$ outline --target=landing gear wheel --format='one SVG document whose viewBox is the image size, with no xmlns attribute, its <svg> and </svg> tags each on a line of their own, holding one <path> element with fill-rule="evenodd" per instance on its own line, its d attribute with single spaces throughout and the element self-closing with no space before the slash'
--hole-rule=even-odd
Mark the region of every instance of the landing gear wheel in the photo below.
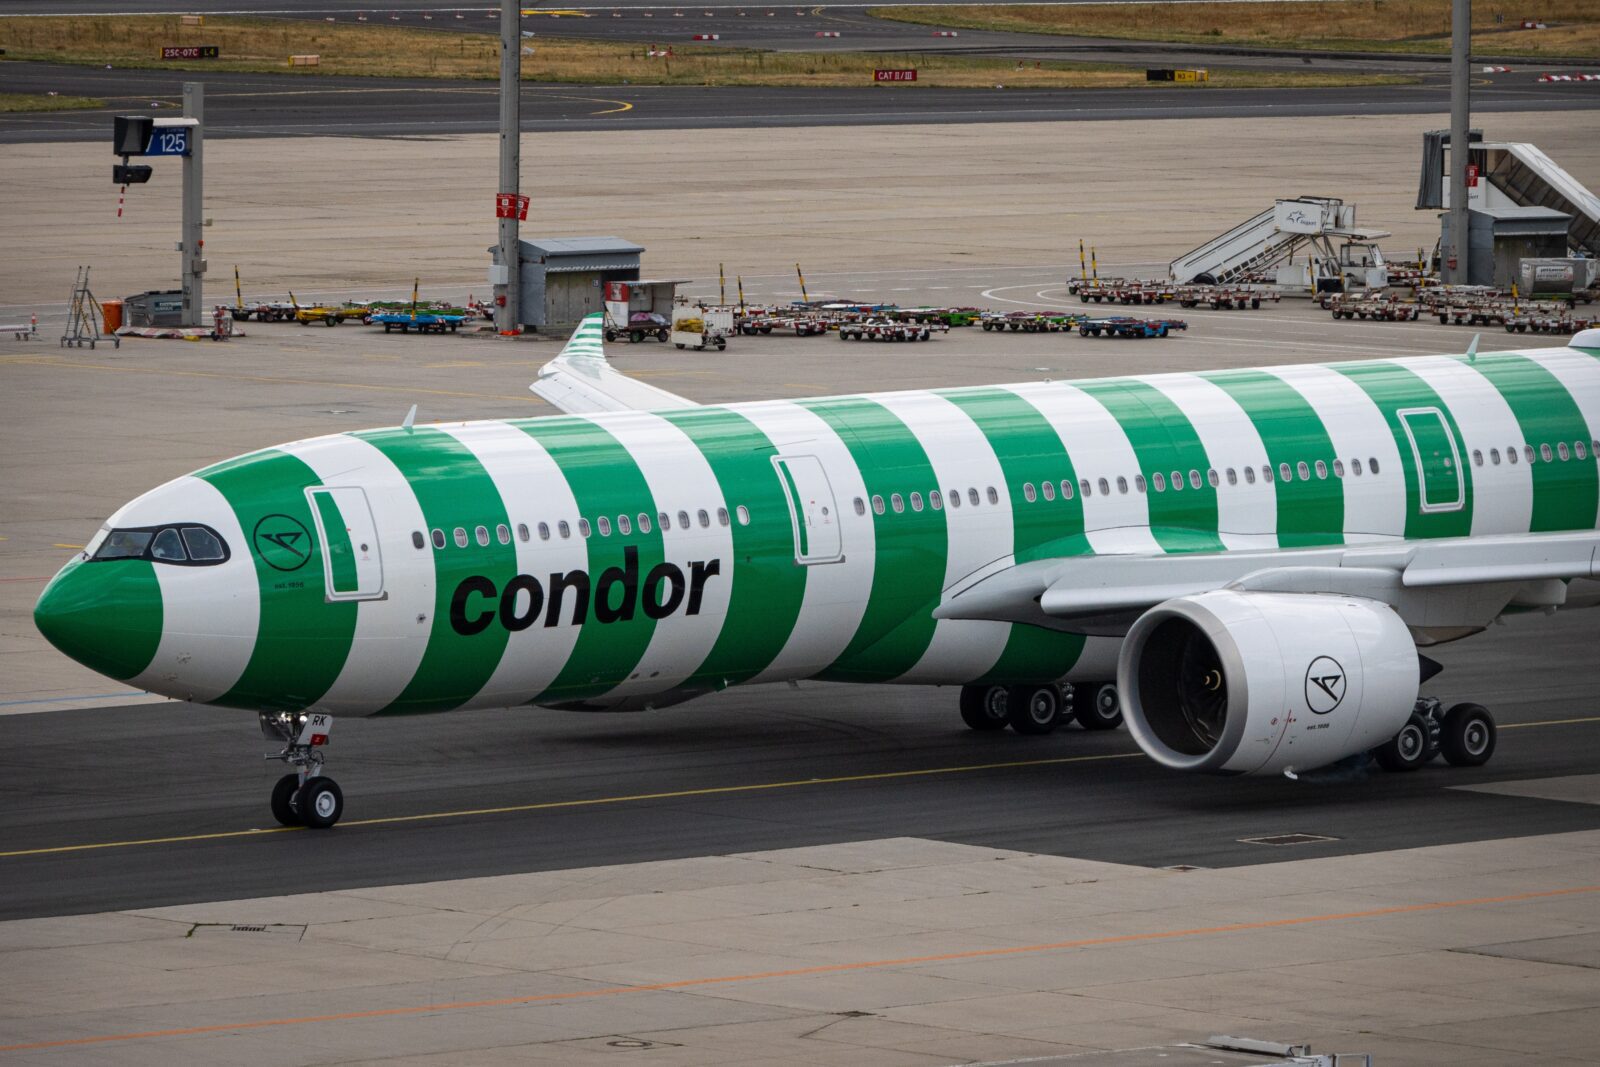
<svg viewBox="0 0 1600 1067">
<path fill-rule="evenodd" d="M 312 829 L 326 829 L 332 827 L 342 815 L 343 803 L 342 793 L 336 782 L 326 776 L 309 779 L 298 793 L 295 806 L 305 826 Z"/>
<path fill-rule="evenodd" d="M 1077 720 L 1085 730 L 1109 730 L 1118 728 L 1123 720 L 1118 691 L 1115 682 L 1091 682 L 1074 686 L 1074 712 Z"/>
<path fill-rule="evenodd" d="M 969 728 L 979 731 L 995 731 L 1003 729 L 1007 725 L 1008 689 L 1001 685 L 967 685 L 962 687 L 960 699 L 960 710 L 963 721 Z"/>
<path fill-rule="evenodd" d="M 1394 772 L 1406 772 L 1415 770 L 1422 766 L 1430 756 L 1429 725 L 1425 717 L 1414 712 L 1395 737 L 1381 745 L 1374 752 L 1378 763 L 1386 770 Z"/>
<path fill-rule="evenodd" d="M 273 788 L 271 796 L 271 810 L 274 817 L 282 826 L 298 826 L 303 824 L 294 806 L 295 794 L 300 787 L 299 774 L 289 773 L 280 778 Z"/>
<path fill-rule="evenodd" d="M 1040 686 L 1023 686 L 1011 687 L 1008 692 L 1008 721 L 1015 732 L 1024 735 L 1045 735 L 1054 731 L 1061 722 L 1064 702 L 1059 689 L 1053 685 Z"/>
<path fill-rule="evenodd" d="M 1497 730 L 1492 715 L 1482 706 L 1471 702 L 1452 706 L 1443 718 L 1440 742 L 1440 750 L 1446 761 L 1453 766 L 1481 766 L 1488 762 L 1496 748 Z"/>
</svg>

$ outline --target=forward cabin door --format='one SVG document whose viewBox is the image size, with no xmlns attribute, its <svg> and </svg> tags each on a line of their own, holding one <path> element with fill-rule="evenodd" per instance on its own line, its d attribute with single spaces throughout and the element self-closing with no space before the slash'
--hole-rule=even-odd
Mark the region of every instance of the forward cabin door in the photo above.
<svg viewBox="0 0 1600 1067">
<path fill-rule="evenodd" d="M 797 563 L 804 565 L 835 563 L 843 560 L 842 532 L 833 492 L 820 460 L 813 456 L 775 456 L 772 460 L 789 505 L 795 540 L 795 556 Z"/>
<path fill-rule="evenodd" d="M 377 531 L 364 490 L 359 487 L 320 487 L 306 490 L 324 561 L 326 597 L 330 601 L 353 601 L 381 599 L 384 595 L 384 577 Z"/>
<path fill-rule="evenodd" d="M 1420 510 L 1424 513 L 1449 512 L 1463 509 L 1465 489 L 1460 450 L 1450 426 L 1439 409 L 1435 408 L 1402 409 L 1396 413 L 1406 432 L 1417 474 Z"/>
</svg>

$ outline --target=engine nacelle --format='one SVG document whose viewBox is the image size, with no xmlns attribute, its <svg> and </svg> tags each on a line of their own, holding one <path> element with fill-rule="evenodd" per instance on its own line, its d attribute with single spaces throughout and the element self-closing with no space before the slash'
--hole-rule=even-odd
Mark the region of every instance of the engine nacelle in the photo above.
<svg viewBox="0 0 1600 1067">
<path fill-rule="evenodd" d="M 1127 726 L 1141 748 L 1159 763 L 1175 769 L 1220 774 L 1255 774 L 1314 769 L 1377 746 L 1397 734 L 1413 710 L 1420 682 L 1418 655 L 1412 637 L 1397 613 L 1381 602 L 1343 595 L 1258 593 L 1221 590 L 1168 600 L 1141 616 L 1128 633 L 1119 656 L 1118 679 Z"/>
</svg>

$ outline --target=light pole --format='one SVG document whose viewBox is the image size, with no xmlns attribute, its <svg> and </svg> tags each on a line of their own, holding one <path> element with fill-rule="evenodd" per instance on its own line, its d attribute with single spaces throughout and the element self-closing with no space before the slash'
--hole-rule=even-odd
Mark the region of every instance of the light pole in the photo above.
<svg viewBox="0 0 1600 1067">
<path fill-rule="evenodd" d="M 520 187 L 520 131 L 521 5 L 515 0 L 502 0 L 500 23 L 501 32 L 499 194 L 512 196 L 512 211 L 498 210 L 499 261 L 502 266 L 503 286 L 496 286 L 496 328 L 502 334 L 520 330 L 518 300 L 520 288 L 519 227 L 516 205 Z"/>
<path fill-rule="evenodd" d="M 1470 161 L 1469 132 L 1470 107 L 1469 96 L 1469 60 L 1471 29 L 1471 0 L 1452 0 L 1451 110 L 1449 243 L 1450 249 L 1446 261 L 1445 281 L 1455 284 L 1465 284 L 1469 278 L 1469 227 L 1467 169 Z"/>
</svg>

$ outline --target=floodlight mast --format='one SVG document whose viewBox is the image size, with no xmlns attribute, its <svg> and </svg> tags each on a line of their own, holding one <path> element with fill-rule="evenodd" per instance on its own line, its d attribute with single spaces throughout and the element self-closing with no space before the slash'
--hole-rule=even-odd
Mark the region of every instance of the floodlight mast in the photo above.
<svg viewBox="0 0 1600 1067">
<path fill-rule="evenodd" d="M 1463 285 L 1469 282 L 1469 218 L 1467 172 L 1471 154 L 1469 145 L 1470 93 L 1469 66 L 1471 31 L 1471 0 L 1452 0 L 1452 29 L 1449 248 L 1441 272 L 1446 282 Z"/>
<path fill-rule="evenodd" d="M 204 84 L 199 82 L 185 82 L 183 88 L 184 116 L 195 121 L 188 131 L 189 152 L 182 157 L 182 208 L 181 231 L 182 273 L 182 323 L 188 327 L 206 324 L 207 318 L 203 304 L 202 278 L 206 268 L 203 243 L 203 133 Z"/>
<path fill-rule="evenodd" d="M 518 0 L 502 0 L 500 23 L 501 34 L 499 192 L 514 197 L 520 192 L 520 125 L 521 7 Z M 520 290 L 519 222 L 516 210 L 498 212 L 499 259 L 505 284 L 496 287 L 496 328 L 503 335 L 520 330 L 518 299 Z"/>
</svg>

